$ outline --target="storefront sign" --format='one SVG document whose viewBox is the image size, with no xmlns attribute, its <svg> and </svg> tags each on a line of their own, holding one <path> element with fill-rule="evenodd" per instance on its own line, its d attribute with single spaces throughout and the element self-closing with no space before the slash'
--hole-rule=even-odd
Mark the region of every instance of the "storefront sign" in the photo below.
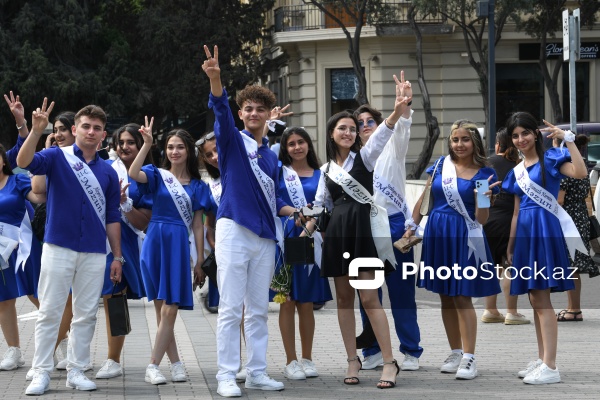
<svg viewBox="0 0 600 400">
<path fill-rule="evenodd" d="M 540 43 L 521 43 L 519 46 L 519 60 L 539 60 L 540 48 Z M 600 42 L 585 42 L 581 44 L 580 51 L 580 59 L 600 59 Z M 563 51 L 562 43 L 546 43 L 546 54 L 547 58 L 552 59 L 562 57 Z"/>
</svg>

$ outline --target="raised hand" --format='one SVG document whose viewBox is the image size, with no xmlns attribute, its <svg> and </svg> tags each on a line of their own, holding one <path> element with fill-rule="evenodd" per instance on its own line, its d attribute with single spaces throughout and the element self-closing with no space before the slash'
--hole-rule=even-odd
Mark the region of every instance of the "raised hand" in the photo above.
<svg viewBox="0 0 600 400">
<path fill-rule="evenodd" d="M 292 105 L 288 104 L 286 106 L 282 107 L 277 106 L 272 109 L 270 115 L 269 119 L 272 120 L 276 120 L 274 119 L 280 120 L 281 118 L 293 115 L 293 112 L 286 112 L 290 107 Z"/>
<path fill-rule="evenodd" d="M 207 60 L 203 62 L 202 68 L 206 74 L 211 80 L 220 78 L 220 70 L 218 62 L 218 48 L 215 44 L 213 52 L 214 56 L 210 52 L 208 46 L 204 45 L 204 50 L 207 57 Z"/>
<path fill-rule="evenodd" d="M 12 91 L 9 91 L 10 97 L 5 94 L 4 95 L 5 100 L 9 107 L 11 112 L 15 118 L 17 125 L 22 126 L 25 121 L 25 113 L 24 108 L 20 100 L 19 94 L 15 97 Z"/>
<path fill-rule="evenodd" d="M 119 182 L 121 189 L 121 195 L 120 204 L 122 204 L 126 202 L 128 197 L 127 194 L 127 190 L 130 185 L 130 183 L 128 182 L 124 184 L 122 179 L 120 179 Z"/>
<path fill-rule="evenodd" d="M 408 106 L 408 102 L 412 101 L 412 91 L 410 82 L 404 80 L 404 73 L 405 72 L 401 71 L 401 80 L 398 80 L 397 76 L 393 75 L 396 85 L 395 92 L 396 90 L 396 96 L 395 101 L 394 110 L 398 111 L 402 115 Z M 411 95 L 407 97 L 407 93 Z"/>
<path fill-rule="evenodd" d="M 149 122 L 147 115 L 146 117 L 145 115 L 145 122 L 143 126 L 139 129 L 140 134 L 141 133 L 144 140 L 144 144 L 148 144 L 151 145 L 153 141 L 152 130 L 154 118 L 152 117 Z"/>
<path fill-rule="evenodd" d="M 565 133 L 563 130 L 553 125 L 544 119 L 543 121 L 546 126 L 545 128 L 539 129 L 544 132 L 550 132 L 550 134 L 546 137 L 553 139 L 560 139 L 560 140 L 564 139 Z"/>
<path fill-rule="evenodd" d="M 401 74 L 400 82 L 401 84 L 401 96 L 406 97 L 407 97 L 411 100 L 408 101 L 411 101 L 413 95 L 411 83 L 407 80 L 405 80 L 404 72 L 402 69 Z"/>
<path fill-rule="evenodd" d="M 50 106 L 47 106 L 48 99 L 45 97 L 41 108 L 39 107 L 33 111 L 32 116 L 32 133 L 40 134 L 44 131 L 47 126 L 49 122 L 49 116 L 54 107 L 55 103 L 51 101 Z"/>
</svg>

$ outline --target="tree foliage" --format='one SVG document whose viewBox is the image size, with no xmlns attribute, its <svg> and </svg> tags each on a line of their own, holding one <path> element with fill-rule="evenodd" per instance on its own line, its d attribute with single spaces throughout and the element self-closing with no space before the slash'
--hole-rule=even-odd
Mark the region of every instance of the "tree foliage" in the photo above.
<svg viewBox="0 0 600 400">
<path fill-rule="evenodd" d="M 237 0 L 211 0 L 195 1 L 171 0 L 35 0 L 20 1 L 0 0 L 0 85 L 3 94 L 11 90 L 20 95 L 29 116 L 33 107 L 39 107 L 44 96 L 56 102 L 55 113 L 64 110 L 77 110 L 89 103 L 101 105 L 112 117 L 123 117 L 128 120 L 137 120 L 145 114 L 176 123 L 180 120 L 205 114 L 207 109 L 208 83 L 201 75 L 200 66 L 203 56 L 202 45 L 219 45 L 223 79 L 231 93 L 256 80 L 259 71 L 256 47 L 263 35 L 262 24 L 265 12 L 272 7 L 274 0 L 256 0 L 245 4 Z M 7 107 L 3 105 L 0 114 L 0 142 L 8 144 L 15 141 L 14 120 Z"/>
</svg>

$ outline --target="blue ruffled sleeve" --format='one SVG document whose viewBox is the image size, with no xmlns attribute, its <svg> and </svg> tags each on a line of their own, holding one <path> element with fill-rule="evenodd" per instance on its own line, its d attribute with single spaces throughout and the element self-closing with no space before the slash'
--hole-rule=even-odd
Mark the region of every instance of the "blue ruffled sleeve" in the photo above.
<svg viewBox="0 0 600 400">
<path fill-rule="evenodd" d="M 441 156 L 433 165 L 426 169 L 426 173 L 429 175 L 432 175 L 434 170 L 435 170 L 435 174 L 436 176 L 441 174 L 442 169 L 445 156 Z M 437 164 L 437 169 L 436 167 Z"/>
<path fill-rule="evenodd" d="M 210 210 L 211 206 L 210 193 L 210 189 L 205 183 L 200 180 L 192 179 L 190 182 L 193 191 L 192 202 L 192 211 L 203 210 Z"/>
<path fill-rule="evenodd" d="M 146 183 L 138 183 L 138 189 L 141 195 L 150 195 L 156 192 L 161 176 L 158 170 L 158 168 L 151 164 L 149 164 L 142 167 L 141 170 L 146 174 L 148 182 Z"/>
<path fill-rule="evenodd" d="M 488 179 L 491 174 L 492 178 L 489 182 L 490 187 L 493 183 L 494 183 L 498 181 L 498 177 L 495 170 L 493 168 L 489 167 L 483 167 L 478 171 L 478 175 L 479 175 L 478 179 Z M 495 186 L 497 187 L 492 188 L 492 194 L 496 194 L 500 193 L 500 186 Z"/>
<path fill-rule="evenodd" d="M 561 148 L 551 148 L 547 150 L 544 156 L 544 163 L 546 171 L 553 177 L 561 179 L 567 177 L 561 173 L 560 174 L 560 169 L 565 162 L 571 162 L 571 156 L 569 150 L 565 147 Z"/>
<path fill-rule="evenodd" d="M 516 179 L 514 173 L 514 169 L 511 169 L 507 174 L 504 179 L 502 183 L 502 190 L 503 190 L 508 193 L 512 194 L 516 194 L 516 188 L 515 190 L 516 183 Z"/>
</svg>

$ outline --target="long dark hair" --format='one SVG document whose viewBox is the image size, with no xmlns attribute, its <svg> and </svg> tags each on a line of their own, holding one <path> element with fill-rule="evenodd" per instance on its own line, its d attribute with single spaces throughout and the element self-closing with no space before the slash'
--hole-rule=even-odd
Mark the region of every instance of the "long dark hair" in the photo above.
<svg viewBox="0 0 600 400">
<path fill-rule="evenodd" d="M 539 125 L 536 119 L 529 112 L 514 112 L 507 120 L 506 125 L 507 133 L 512 139 L 513 131 L 518 127 L 520 127 L 527 131 L 532 132 L 535 136 L 535 150 L 538 157 L 541 169 L 542 183 L 542 187 L 545 187 L 546 180 L 545 177 L 545 170 L 543 137 L 538 128 Z"/>
<path fill-rule="evenodd" d="M 339 120 L 346 118 L 353 120 L 357 130 L 358 128 L 358 121 L 354 115 L 347 111 L 343 111 L 337 113 L 330 117 L 326 124 L 327 136 L 326 147 L 327 161 L 334 160 L 339 153 L 338 145 L 333 141 L 333 132 Z M 361 150 L 362 143 L 357 131 L 355 141 L 349 151 L 357 152 Z"/>
<path fill-rule="evenodd" d="M 287 166 L 291 165 L 292 161 L 287 148 L 287 143 L 291 135 L 295 134 L 299 136 L 306 141 L 308 145 L 307 162 L 310 167 L 315 170 L 320 168 L 320 163 L 316 153 L 314 149 L 313 143 L 310 136 L 304 128 L 300 127 L 290 127 L 285 130 L 281 137 L 279 156 L 279 160 L 281 161 L 283 165 Z"/>
<path fill-rule="evenodd" d="M 119 128 L 113 133 L 112 140 L 112 146 L 116 153 L 118 148 L 121 134 L 125 131 L 132 135 L 135 142 L 136 147 L 139 151 L 143 145 L 144 141 L 142 136 L 139 130 L 142 127 L 138 124 L 134 123 L 129 123 Z M 149 151 L 144 161 L 143 165 L 153 164 L 153 160 L 152 153 Z"/>
<path fill-rule="evenodd" d="M 165 155 L 163 162 L 163 168 L 170 170 L 171 166 L 171 163 L 166 155 L 167 147 L 169 142 L 172 137 L 176 136 L 182 139 L 186 148 L 187 155 L 186 168 L 191 178 L 201 180 L 199 169 L 198 159 L 196 155 L 196 149 L 194 141 L 191 135 L 185 130 L 176 128 L 168 133 L 166 138 L 164 147 Z"/>
<path fill-rule="evenodd" d="M 0 143 L 0 156 L 4 163 L 4 167 L 3 165 L 2 172 L 6 175 L 13 175 L 13 172 L 11 167 L 10 166 L 7 156 L 4 146 Z"/>
<path fill-rule="evenodd" d="M 199 159 L 201 164 L 206 170 L 210 176 L 214 179 L 220 178 L 220 170 L 212 165 L 209 164 L 205 156 L 204 147 L 205 144 L 210 141 L 216 141 L 216 136 L 209 139 L 205 139 L 203 143 L 198 146 L 199 150 Z M 214 132 L 209 132 L 202 136 L 205 137 L 210 134 L 214 134 Z"/>
<path fill-rule="evenodd" d="M 66 111 L 57 115 L 54 120 L 54 123 L 59 122 L 60 122 L 67 128 L 70 133 L 72 133 L 72 127 L 75 123 L 75 113 L 71 111 Z"/>
<path fill-rule="evenodd" d="M 502 127 L 496 134 L 496 141 L 499 146 L 499 152 L 503 154 L 503 158 L 514 163 L 518 163 L 519 159 L 519 155 L 517 149 L 512 141 L 512 137 L 507 132 L 506 127 Z"/>
<path fill-rule="evenodd" d="M 458 158 L 452 149 L 452 135 L 455 130 L 463 128 L 468 132 L 472 142 L 473 142 L 473 162 L 481 168 L 487 165 L 487 160 L 485 147 L 477 126 L 474 122 L 466 119 L 460 119 L 453 123 L 451 127 L 450 134 L 448 137 L 448 143 L 449 153 L 453 161 L 456 161 Z"/>
</svg>

